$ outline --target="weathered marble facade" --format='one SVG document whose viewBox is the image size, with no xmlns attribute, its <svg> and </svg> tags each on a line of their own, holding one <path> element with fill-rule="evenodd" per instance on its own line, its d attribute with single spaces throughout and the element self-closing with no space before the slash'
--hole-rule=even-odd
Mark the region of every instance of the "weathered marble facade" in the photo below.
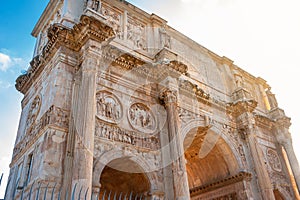
<svg viewBox="0 0 300 200">
<path fill-rule="evenodd" d="M 198 199 L 217 200 L 221 199 L 290 200 L 299 198 L 300 180 L 299 166 L 292 147 L 292 140 L 289 132 L 290 120 L 278 105 L 275 97 L 265 80 L 253 76 L 237 66 L 228 58 L 219 56 L 191 40 L 167 25 L 166 21 L 158 16 L 149 14 L 125 1 L 109 0 L 52 0 L 48 5 L 32 33 L 37 39 L 35 54 L 27 73 L 16 79 L 16 89 L 25 95 L 22 104 L 22 112 L 11 165 L 10 182 L 7 186 L 6 199 L 19 199 L 22 194 L 25 198 L 34 182 L 46 183 L 53 187 L 61 188 L 63 193 L 69 192 L 75 185 L 88 189 L 89 195 L 95 196 L 101 188 L 121 192 L 142 193 L 154 200 L 165 199 Z M 26 193 L 20 193 L 18 189 L 23 188 Z"/>
</svg>

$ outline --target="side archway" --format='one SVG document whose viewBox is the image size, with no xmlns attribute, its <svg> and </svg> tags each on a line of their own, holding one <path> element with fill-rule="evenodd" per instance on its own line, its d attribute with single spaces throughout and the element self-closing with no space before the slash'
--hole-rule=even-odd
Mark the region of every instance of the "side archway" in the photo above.
<svg viewBox="0 0 300 200">
<path fill-rule="evenodd" d="M 138 193 L 149 192 L 154 190 L 158 190 L 159 186 L 158 176 L 153 170 L 152 165 L 144 158 L 140 155 L 136 155 L 132 153 L 128 152 L 124 150 L 112 150 L 105 153 L 96 160 L 94 161 L 93 172 L 93 187 L 99 187 L 107 189 L 112 190 L 119 185 L 119 188 L 123 190 L 122 192 L 126 192 L 126 190 Z M 127 187 L 121 186 L 122 184 L 127 185 Z M 114 177 L 118 181 L 114 182 Z"/>
</svg>

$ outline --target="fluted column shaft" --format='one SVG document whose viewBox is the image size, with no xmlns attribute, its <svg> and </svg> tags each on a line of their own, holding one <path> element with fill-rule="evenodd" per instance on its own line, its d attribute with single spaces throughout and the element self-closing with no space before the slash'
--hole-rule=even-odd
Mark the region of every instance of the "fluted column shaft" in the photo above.
<svg viewBox="0 0 300 200">
<path fill-rule="evenodd" d="M 184 154 L 183 140 L 180 134 L 179 129 L 179 122 L 177 106 L 177 96 L 175 92 L 170 90 L 165 90 L 162 94 L 162 98 L 164 102 L 167 113 L 168 132 L 169 134 L 170 150 L 171 158 L 173 162 L 172 165 L 173 180 L 174 194 L 175 199 L 180 200 L 186 200 L 190 199 L 189 189 Z"/>
<path fill-rule="evenodd" d="M 254 162 L 254 165 L 258 180 L 260 191 L 261 189 L 262 194 L 262 198 L 265 200 L 275 200 L 272 184 L 263 159 L 263 154 L 260 148 L 257 143 L 256 135 L 258 130 L 252 125 L 249 125 L 249 129 L 247 135 L 247 139 L 249 146 L 250 152 Z"/>
<path fill-rule="evenodd" d="M 94 142 L 95 123 L 96 101 L 96 70 L 97 62 L 95 58 L 92 58 L 92 55 L 86 55 L 80 70 L 81 70 L 81 79 L 78 91 L 78 99 L 77 108 L 73 108 L 75 109 L 73 118 L 74 118 L 75 140 L 74 158 L 73 167 L 73 181 L 72 185 L 78 184 L 78 186 L 82 187 L 86 190 L 88 189 L 89 196 L 91 195 L 92 187 L 93 160 Z"/>
</svg>

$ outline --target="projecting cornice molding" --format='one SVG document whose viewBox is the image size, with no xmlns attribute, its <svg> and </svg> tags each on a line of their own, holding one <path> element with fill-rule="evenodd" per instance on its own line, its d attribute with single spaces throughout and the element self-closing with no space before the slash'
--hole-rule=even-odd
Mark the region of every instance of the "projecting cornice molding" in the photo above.
<svg viewBox="0 0 300 200">
<path fill-rule="evenodd" d="M 191 189 L 190 190 L 191 196 L 193 197 L 206 192 L 212 191 L 219 188 L 240 182 L 245 181 L 250 182 L 252 178 L 252 176 L 250 173 L 246 172 L 241 172 L 233 176 L 229 177 L 222 180 L 217 181 L 217 182 L 202 186 Z"/>
<path fill-rule="evenodd" d="M 35 77 L 41 73 L 44 67 L 48 62 L 49 60 L 60 47 L 64 47 L 74 51 L 79 52 L 83 45 L 90 39 L 100 42 L 106 41 L 110 39 L 114 38 L 115 34 L 112 28 L 104 23 L 97 20 L 95 18 L 83 15 L 81 18 L 80 23 L 76 24 L 72 29 L 59 24 L 55 24 L 50 27 L 48 31 L 48 41 L 43 49 L 42 53 L 34 58 L 30 63 L 31 66 L 27 73 L 17 78 L 16 83 L 16 89 L 22 93 L 25 94 L 28 89 L 34 81 L 33 81 Z"/>
</svg>

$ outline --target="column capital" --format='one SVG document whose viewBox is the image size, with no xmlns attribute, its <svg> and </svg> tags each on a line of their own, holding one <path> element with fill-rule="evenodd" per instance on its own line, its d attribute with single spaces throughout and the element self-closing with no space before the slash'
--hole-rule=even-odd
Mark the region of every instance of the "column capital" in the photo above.
<svg viewBox="0 0 300 200">
<path fill-rule="evenodd" d="M 169 89 L 165 89 L 161 91 L 159 95 L 159 100 L 161 101 L 162 105 L 166 106 L 167 105 L 172 103 L 177 104 L 178 100 L 178 95 L 176 91 Z"/>
<path fill-rule="evenodd" d="M 228 104 L 231 111 L 233 115 L 237 116 L 237 117 L 245 113 L 253 113 L 253 112 L 256 108 L 258 103 L 254 100 L 250 99 L 245 99 L 247 100 L 239 100 Z"/>
</svg>

